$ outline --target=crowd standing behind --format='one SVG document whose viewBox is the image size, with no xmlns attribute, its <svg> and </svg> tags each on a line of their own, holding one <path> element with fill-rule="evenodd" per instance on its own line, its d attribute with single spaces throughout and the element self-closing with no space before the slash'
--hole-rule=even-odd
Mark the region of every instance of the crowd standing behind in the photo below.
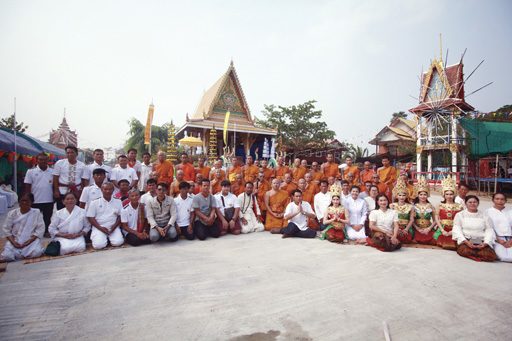
<svg viewBox="0 0 512 341">
<path fill-rule="evenodd" d="M 201 156 L 195 168 L 186 153 L 181 153 L 179 165 L 170 162 L 163 151 L 159 151 L 155 162 L 151 164 L 151 155 L 145 152 L 139 162 L 135 148 L 118 157 L 116 167 L 112 168 L 104 164 L 104 154 L 100 148 L 93 152 L 93 163 L 86 165 L 77 159 L 77 147 L 67 146 L 65 159 L 57 161 L 52 169 L 45 154 L 37 155 L 37 166 L 26 173 L 24 193 L 19 198 L 19 208 L 10 211 L 1 230 L 7 243 L 0 257 L 4 261 L 38 257 L 45 253 L 54 255 L 85 251 L 87 242 L 96 250 L 125 243 L 136 246 L 159 242 L 175 242 L 182 238 L 187 240 L 217 238 L 229 233 L 235 235 L 265 231 L 284 237 L 318 238 L 337 243 L 353 242 L 388 252 L 401 249 L 402 244 L 413 243 L 438 246 L 477 261 L 512 261 L 512 211 L 506 208 L 506 196 L 501 192 L 492 196 L 493 206 L 486 211 L 479 210 L 479 198 L 468 194 L 469 187 L 449 176 L 442 180 L 442 203 L 436 208 L 429 202 L 430 186 L 423 176 L 412 186 L 407 172 L 397 170 L 386 157 L 382 159 L 382 167 L 376 169 L 366 160 L 360 170 L 349 156 L 342 167 L 336 163 L 333 154 L 327 154 L 325 162 L 308 164 L 307 160 L 293 159 L 293 167 L 287 167 L 284 157 L 278 157 L 276 168 L 269 167 L 267 160 L 256 161 L 248 155 L 244 164 L 234 156 L 228 169 L 224 168 L 220 158 L 209 167 Z M 53 240 L 45 251 L 42 241 L 44 234 Z M 53 212 L 54 202 L 58 210 Z"/>
</svg>

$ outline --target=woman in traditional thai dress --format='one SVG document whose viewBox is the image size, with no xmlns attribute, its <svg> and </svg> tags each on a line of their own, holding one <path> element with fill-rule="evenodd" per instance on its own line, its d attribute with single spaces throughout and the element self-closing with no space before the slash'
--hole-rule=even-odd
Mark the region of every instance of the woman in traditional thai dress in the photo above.
<svg viewBox="0 0 512 341">
<path fill-rule="evenodd" d="M 398 219 L 399 228 L 397 237 L 401 243 L 411 243 L 414 237 L 414 231 L 413 227 L 415 212 L 413 205 L 408 202 L 409 195 L 409 191 L 405 182 L 401 176 L 397 181 L 396 185 L 393 189 L 393 197 L 395 198 L 395 202 L 390 205 L 390 208 L 396 211 Z"/>
<path fill-rule="evenodd" d="M 73 193 L 67 193 L 62 200 L 65 207 L 55 213 L 52 218 L 49 228 L 49 232 L 53 240 L 60 242 L 60 255 L 70 254 L 76 252 L 82 252 L 86 250 L 85 240 L 85 236 L 91 228 L 87 220 L 85 210 L 77 206 L 76 205 L 76 198 Z"/>
<path fill-rule="evenodd" d="M 345 217 L 345 209 L 341 203 L 340 195 L 341 187 L 334 186 L 330 188 L 331 194 L 331 202 L 323 216 L 323 223 L 326 227 L 321 233 L 320 239 L 326 239 L 332 242 L 342 243 L 345 239 L 345 224 L 349 222 Z"/>
<path fill-rule="evenodd" d="M 436 240 L 436 244 L 444 249 L 452 250 L 456 250 L 457 246 L 456 242 L 452 238 L 453 221 L 457 213 L 463 210 L 463 206 L 454 201 L 456 194 L 456 181 L 450 176 L 448 176 L 442 180 L 442 191 L 444 200 L 441 203 L 438 208 L 436 217 L 438 229 L 434 235 L 434 239 Z"/>
<path fill-rule="evenodd" d="M 466 209 L 458 213 L 454 219 L 453 234 L 453 238 L 457 243 L 457 252 L 460 256 L 469 258 L 478 261 L 487 261 L 489 262 L 497 260 L 497 256 L 492 247 L 494 243 L 495 235 L 489 217 L 482 212 L 478 210 L 479 200 L 475 195 L 468 195 L 465 199 Z"/>
<path fill-rule="evenodd" d="M 414 207 L 414 220 L 413 224 L 415 231 L 413 240 L 418 243 L 429 245 L 436 245 L 436 241 L 433 237 L 436 229 L 436 213 L 434 208 L 428 200 L 429 194 L 429 186 L 424 176 L 421 177 L 415 187 L 415 192 L 416 196 Z"/>
<path fill-rule="evenodd" d="M 386 195 L 380 193 L 377 197 L 377 203 L 379 208 L 372 211 L 369 216 L 370 223 L 370 227 L 372 231 L 372 237 L 368 239 L 368 245 L 376 248 L 382 251 L 390 252 L 401 248 L 401 244 L 398 238 L 397 239 L 399 229 L 397 212 L 389 208 L 389 200 Z"/>
<path fill-rule="evenodd" d="M 37 209 L 31 207 L 34 200 L 33 194 L 29 193 L 19 196 L 19 208 L 13 210 L 8 213 L 2 229 L 2 236 L 7 239 L 3 252 L 0 256 L 0 260 L 5 261 L 11 261 L 29 258 L 33 258 L 41 256 L 44 251 L 41 241 L 45 231 L 45 227 L 42 213 Z"/>
<path fill-rule="evenodd" d="M 365 230 L 364 226 L 367 219 L 367 214 L 368 208 L 365 200 L 360 198 L 359 197 L 360 190 L 358 186 L 352 186 L 349 197 L 344 201 L 345 211 L 345 216 L 350 221 L 346 226 L 346 238 L 350 240 L 355 240 L 359 244 L 365 244 L 367 236 Z"/>
</svg>

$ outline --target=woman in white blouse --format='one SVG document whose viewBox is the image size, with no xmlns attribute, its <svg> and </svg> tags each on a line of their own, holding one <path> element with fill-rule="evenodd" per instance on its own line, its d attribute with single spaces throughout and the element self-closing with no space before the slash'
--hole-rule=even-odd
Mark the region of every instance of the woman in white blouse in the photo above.
<svg viewBox="0 0 512 341">
<path fill-rule="evenodd" d="M 64 208 L 60 209 L 53 216 L 49 228 L 49 232 L 53 240 L 60 242 L 60 255 L 63 255 L 75 252 L 83 252 L 86 248 L 84 237 L 90 229 L 90 226 L 87 220 L 85 210 L 77 206 L 76 205 L 76 196 L 72 193 L 67 193 L 63 199 Z"/>
<path fill-rule="evenodd" d="M 398 218 L 397 212 L 389 208 L 389 200 L 385 194 L 379 194 L 376 199 L 379 208 L 372 211 L 369 216 L 370 228 L 372 231 L 372 236 L 369 241 L 369 245 L 383 251 L 393 251 L 401 248 L 401 244 L 397 237 L 399 229 Z"/>
<path fill-rule="evenodd" d="M 346 238 L 350 240 L 355 240 L 359 244 L 365 244 L 366 242 L 367 235 L 366 235 L 364 226 L 367 218 L 367 213 L 368 209 L 366 201 L 363 199 L 359 198 L 360 188 L 357 186 L 352 186 L 351 190 L 350 195 L 344 202 L 345 210 L 345 216 L 350 221 L 346 226 Z"/>
<path fill-rule="evenodd" d="M 492 199 L 494 206 L 488 209 L 486 213 L 490 220 L 496 236 L 494 247 L 494 250 L 499 260 L 506 262 L 512 262 L 512 210 L 505 208 L 506 196 L 502 193 L 498 192 L 493 194 Z"/>
<path fill-rule="evenodd" d="M 492 248 L 495 236 L 489 218 L 483 212 L 478 211 L 479 201 L 478 197 L 469 194 L 465 199 L 466 209 L 460 212 L 455 216 L 452 237 L 457 243 L 457 253 L 461 256 L 469 258 L 478 261 L 495 261 L 497 257 L 495 252 Z"/>
</svg>

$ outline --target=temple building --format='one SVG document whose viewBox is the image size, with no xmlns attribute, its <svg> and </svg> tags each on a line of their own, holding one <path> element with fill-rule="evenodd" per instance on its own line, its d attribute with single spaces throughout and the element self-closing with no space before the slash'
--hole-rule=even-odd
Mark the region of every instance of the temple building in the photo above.
<svg viewBox="0 0 512 341">
<path fill-rule="evenodd" d="M 376 155 L 384 155 L 396 158 L 400 158 L 412 155 L 415 153 L 416 141 L 416 130 L 417 122 L 416 118 L 410 119 L 396 117 L 389 125 L 385 127 L 368 143 L 376 146 Z"/>
<path fill-rule="evenodd" d="M 58 147 L 59 148 L 64 148 L 69 145 L 77 147 L 77 135 L 76 131 L 72 131 L 69 126 L 64 115 L 62 122 L 56 130 L 51 130 L 49 138 L 49 143 Z"/>
<path fill-rule="evenodd" d="M 262 159 L 265 139 L 269 143 L 277 134 L 277 130 L 257 127 L 252 116 L 233 63 L 232 61 L 227 70 L 204 94 L 198 105 L 196 110 L 191 117 L 187 114 L 185 124 L 175 132 L 178 140 L 186 135 L 200 138 L 203 142 L 203 151 L 208 151 L 211 145 L 216 146 L 217 155 L 226 155 L 233 152 L 244 159 L 249 153 Z M 223 131 L 226 115 L 229 110 L 230 115 L 227 127 L 227 141 L 224 145 Z M 210 145 L 210 132 L 213 127 L 216 131 L 216 142 L 213 138 Z"/>
</svg>

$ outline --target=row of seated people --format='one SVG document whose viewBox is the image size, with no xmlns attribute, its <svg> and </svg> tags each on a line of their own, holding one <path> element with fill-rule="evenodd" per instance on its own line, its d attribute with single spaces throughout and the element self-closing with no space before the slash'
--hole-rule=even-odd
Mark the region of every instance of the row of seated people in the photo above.
<svg viewBox="0 0 512 341">
<path fill-rule="evenodd" d="M 437 210 L 428 202 L 429 186 L 423 177 L 414 188 L 417 196 L 414 204 L 408 203 L 408 192 L 406 182 L 398 181 L 393 191 L 397 201 L 391 205 L 387 195 L 378 192 L 377 186 L 370 186 L 370 195 L 361 199 L 359 186 L 352 186 L 349 198 L 344 198 L 340 186 L 332 186 L 326 192 L 327 182 L 322 182 L 322 195 L 329 199 L 326 207 L 317 203 L 311 204 L 305 200 L 301 189 L 295 189 L 290 195 L 280 188 L 280 182 L 277 178 L 272 181 L 272 188 L 264 195 L 265 219 L 255 194 L 253 182 L 245 182 L 244 192 L 236 196 L 231 192 L 231 183 L 225 179 L 221 186 L 221 192 L 216 195 L 210 194 L 211 182 L 203 178 L 201 192 L 193 196 L 190 184 L 184 181 L 179 185 L 180 193 L 176 198 L 169 196 L 166 182 L 156 185 L 154 178 L 147 181 L 148 188 L 155 186 L 155 194 L 151 189 L 141 197 L 138 190 L 130 191 L 124 207 L 121 200 L 113 197 L 114 186 L 110 182 L 100 183 L 103 170 L 95 170 L 94 176 L 100 186 L 102 196 L 85 204 L 84 208 L 76 206 L 76 197 L 72 192 L 65 194 L 63 202 L 64 208 L 58 211 L 52 219 L 49 230 L 54 241 L 59 243 L 60 254 L 85 251 L 85 236 L 89 235 L 94 249 L 105 248 L 109 242 L 112 246 L 119 246 L 126 242 L 134 246 L 160 241 L 177 241 L 181 235 L 190 240 L 197 238 L 201 240 L 211 237 L 217 238 L 228 233 L 236 234 L 268 230 L 286 237 L 320 238 L 335 242 L 354 240 L 360 244 L 367 244 L 383 251 L 393 251 L 399 249 L 403 243 L 416 243 L 439 246 L 454 250 L 462 256 L 481 261 L 512 261 L 511 236 L 512 214 L 504 208 L 506 199 L 502 193 L 496 193 L 493 198 L 494 207 L 485 212 L 478 211 L 479 199 L 469 195 L 465 197 L 466 208 L 455 202 L 456 186 L 454 180 L 449 177 L 443 181 L 443 191 L 444 201 Z M 5 261 L 40 256 L 44 250 L 41 242 L 44 225 L 40 211 L 31 207 L 34 198 L 30 193 L 20 196 L 20 208 L 10 212 L 3 227 L 3 234 L 8 240 L 0 258 Z"/>
</svg>

